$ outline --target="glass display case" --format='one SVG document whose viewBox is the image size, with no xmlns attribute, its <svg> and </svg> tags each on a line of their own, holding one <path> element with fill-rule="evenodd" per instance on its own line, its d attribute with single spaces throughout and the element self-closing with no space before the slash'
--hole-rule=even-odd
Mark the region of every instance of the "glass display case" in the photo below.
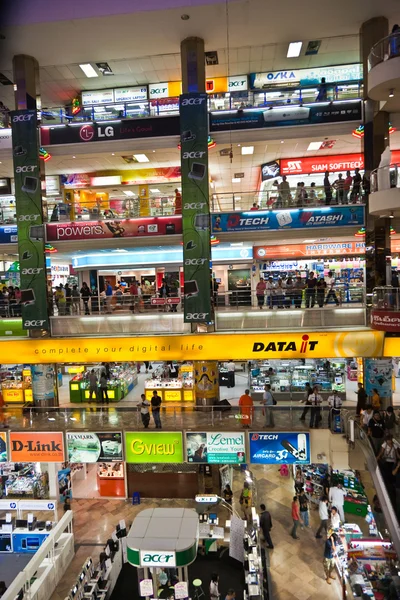
<svg viewBox="0 0 400 600">
<path fill-rule="evenodd" d="M 115 363 L 110 366 L 110 378 L 107 383 L 107 394 L 110 401 L 117 402 L 124 398 L 136 385 L 138 380 L 136 367 L 134 363 Z M 92 369 L 95 370 L 98 382 L 98 397 L 100 397 L 100 382 L 101 371 L 105 368 L 100 365 L 96 365 L 83 372 L 78 373 L 69 381 L 70 393 L 70 402 L 76 403 L 89 401 L 90 395 L 90 389 L 89 376 Z"/>
<path fill-rule="evenodd" d="M 194 383 L 193 364 L 185 364 L 180 366 L 178 378 L 166 378 L 153 374 L 152 378 L 145 381 L 144 388 L 145 395 L 147 400 L 150 400 L 153 395 L 153 391 L 156 390 L 162 401 L 169 402 L 194 401 Z"/>
<path fill-rule="evenodd" d="M 32 377 L 30 368 L 20 365 L 16 365 L 9 368 L 5 368 L 0 371 L 1 388 L 3 399 L 5 404 L 33 403 L 32 390 Z"/>
</svg>

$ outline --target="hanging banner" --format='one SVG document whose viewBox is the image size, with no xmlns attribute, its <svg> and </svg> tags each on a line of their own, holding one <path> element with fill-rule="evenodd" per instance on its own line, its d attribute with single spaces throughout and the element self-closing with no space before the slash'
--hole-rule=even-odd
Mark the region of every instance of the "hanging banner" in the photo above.
<svg viewBox="0 0 400 600">
<path fill-rule="evenodd" d="M 21 298 L 23 329 L 49 329 L 49 324 L 47 310 L 47 287 L 45 263 L 43 213 L 42 206 L 40 165 L 38 139 L 36 110 L 22 110 L 11 112 L 13 154 L 18 240 L 18 247 L 20 259 Z"/>
<path fill-rule="evenodd" d="M 327 83 L 351 81 L 358 81 L 362 79 L 362 64 L 356 62 L 355 64 L 339 65 L 304 69 L 277 71 L 261 73 L 250 73 L 250 85 L 251 89 L 258 90 L 269 88 L 274 85 L 280 85 L 296 83 L 303 85 L 316 85 L 321 83 L 322 76 L 325 78 Z"/>
<path fill-rule="evenodd" d="M 355 168 L 364 169 L 364 159 L 362 154 L 345 154 L 343 155 L 335 155 L 317 156 L 297 158 L 280 159 L 280 171 L 282 175 L 312 174 L 316 173 L 335 172 L 342 172 L 348 170 L 353 171 Z"/>
<path fill-rule="evenodd" d="M 184 267 L 184 322 L 208 322 L 212 320 L 210 263 L 211 259 L 210 231 L 209 192 L 208 161 L 208 127 L 207 98 L 206 94 L 193 93 L 180 95 L 181 168 L 182 174 L 182 215 L 183 237 Z"/>
<path fill-rule="evenodd" d="M 306 464 L 310 463 L 310 437 L 309 433 L 295 433 L 291 432 L 275 433 L 249 433 L 250 449 L 250 463 L 261 464 Z"/>
<path fill-rule="evenodd" d="M 68 462 L 73 463 L 114 462 L 123 460 L 122 447 L 122 432 L 98 432 L 94 433 L 90 432 L 67 432 L 67 444 Z"/>
<path fill-rule="evenodd" d="M 31 365 L 32 381 L 32 392 L 34 401 L 52 401 L 55 397 L 55 372 L 54 365 L 39 365 Z"/>
<path fill-rule="evenodd" d="M 391 398 L 392 394 L 392 376 L 393 372 L 392 365 L 392 359 L 365 359 L 365 387 L 367 395 L 372 396 L 374 393 L 376 389 L 381 397 Z"/>
<path fill-rule="evenodd" d="M 7 461 L 7 433 L 5 432 L 0 432 L 0 463 L 8 462 Z"/>
</svg>

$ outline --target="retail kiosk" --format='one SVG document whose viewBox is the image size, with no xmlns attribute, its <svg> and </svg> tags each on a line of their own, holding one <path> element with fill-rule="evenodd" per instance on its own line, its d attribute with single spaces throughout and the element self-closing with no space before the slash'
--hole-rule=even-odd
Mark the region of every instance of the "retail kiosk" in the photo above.
<svg viewBox="0 0 400 600">
<path fill-rule="evenodd" d="M 136 366 L 132 363 L 120 363 L 118 364 L 110 364 L 110 370 L 111 376 L 107 383 L 107 395 L 110 402 L 118 402 L 127 396 L 130 391 L 136 386 L 138 380 Z M 97 376 L 98 386 L 97 399 L 101 399 L 100 384 L 100 379 L 101 373 L 104 368 L 101 364 L 96 365 L 87 365 L 86 369 L 76 374 L 69 382 L 70 394 L 70 401 L 73 403 L 87 402 L 90 398 L 89 381 L 89 376 L 92 369 L 94 369 Z"/>
<path fill-rule="evenodd" d="M 5 366 L 0 370 L 1 392 L 3 397 L 4 403 L 8 405 L 13 404 L 33 403 L 32 392 L 32 376 L 30 367 L 23 365 L 8 366 L 10 367 Z"/>
<path fill-rule="evenodd" d="M 157 391 L 158 394 L 164 402 L 194 402 L 194 391 L 193 364 L 182 364 L 179 368 L 179 373 L 177 378 L 164 378 L 160 372 L 160 374 L 154 373 L 152 377 L 144 382 L 146 399 L 150 400 L 153 395 L 153 391 Z"/>
</svg>

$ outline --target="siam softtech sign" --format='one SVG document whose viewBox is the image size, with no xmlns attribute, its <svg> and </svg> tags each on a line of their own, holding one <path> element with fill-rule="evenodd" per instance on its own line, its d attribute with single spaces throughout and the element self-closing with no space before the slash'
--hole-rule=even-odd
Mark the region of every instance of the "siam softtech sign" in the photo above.
<svg viewBox="0 0 400 600">
<path fill-rule="evenodd" d="M 258 231 L 292 229 L 308 229 L 316 227 L 320 228 L 348 226 L 359 226 L 364 225 L 364 207 L 360 205 L 352 206 L 324 207 L 312 209 L 295 209 L 234 213 L 220 213 L 212 215 L 212 233 Z"/>
<path fill-rule="evenodd" d="M 125 238 L 181 234 L 182 232 L 182 217 L 179 215 L 174 215 L 170 217 L 154 217 L 123 220 L 91 221 L 83 222 L 55 223 L 48 223 L 46 226 L 46 237 L 47 241 L 63 241 L 91 239 L 99 240 L 106 239 Z"/>
<path fill-rule="evenodd" d="M 347 154 L 345 155 L 332 155 L 282 159 L 280 161 L 281 175 L 288 175 L 307 174 L 331 172 L 342 172 L 347 170 L 354 171 L 355 168 L 364 169 L 364 160 L 362 154 Z"/>
<path fill-rule="evenodd" d="M 64 462 L 64 438 L 62 432 L 13 432 L 9 432 L 9 442 L 10 462 Z"/>
<path fill-rule="evenodd" d="M 126 463 L 183 463 L 183 438 L 181 432 L 125 432 Z"/>
<path fill-rule="evenodd" d="M 261 432 L 259 433 L 249 433 L 250 455 L 250 463 L 257 464 L 306 464 L 310 463 L 310 433 L 299 433 L 287 432 L 273 433 Z"/>
<path fill-rule="evenodd" d="M 204 432 L 186 432 L 186 450 L 187 462 L 214 464 L 241 464 L 246 462 L 245 440 L 245 436 L 243 432 L 238 433 Z"/>
</svg>

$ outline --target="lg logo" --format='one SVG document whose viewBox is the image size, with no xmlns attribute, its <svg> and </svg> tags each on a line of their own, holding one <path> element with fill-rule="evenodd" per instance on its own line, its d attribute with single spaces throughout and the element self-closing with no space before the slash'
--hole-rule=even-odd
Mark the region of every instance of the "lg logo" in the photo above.
<svg viewBox="0 0 400 600">
<path fill-rule="evenodd" d="M 183 155 L 183 159 L 198 159 L 203 157 L 206 153 L 205 151 L 199 151 L 195 152 L 184 152 Z"/>
<path fill-rule="evenodd" d="M 21 222 L 31 222 L 35 221 L 40 218 L 40 215 L 38 214 L 34 214 L 30 215 L 21 215 L 18 217 L 18 221 Z"/>
<path fill-rule="evenodd" d="M 32 114 L 27 114 L 17 115 L 13 116 L 13 120 L 14 124 L 16 122 L 30 121 L 34 116 L 34 113 L 30 113 Z"/>
<path fill-rule="evenodd" d="M 28 320 L 24 321 L 24 327 L 41 327 L 47 321 L 43 320 Z"/>
<path fill-rule="evenodd" d="M 188 320 L 197 321 L 203 321 L 207 320 L 209 313 L 187 313 L 186 317 Z"/>
<path fill-rule="evenodd" d="M 187 106 L 200 105 L 207 99 L 205 98 L 187 98 L 189 99 L 184 99 L 182 102 L 182 106 Z"/>
<path fill-rule="evenodd" d="M 37 165 L 29 165 L 25 166 L 20 166 L 16 167 L 16 173 L 21 173 L 34 172 L 37 167 Z"/>
<path fill-rule="evenodd" d="M 43 270 L 43 268 L 25 268 L 23 269 L 22 270 L 22 275 L 35 275 L 40 274 Z"/>
<path fill-rule="evenodd" d="M 81 128 L 79 134 L 80 138 L 84 141 L 90 141 L 93 139 L 94 135 L 94 128 L 90 125 L 86 125 L 82 127 Z"/>
<path fill-rule="evenodd" d="M 202 210 L 206 205 L 206 203 L 185 203 L 184 206 L 184 210 Z"/>
<path fill-rule="evenodd" d="M 186 259 L 185 261 L 185 265 L 190 266 L 204 265 L 207 261 L 207 259 L 201 258 L 197 259 Z"/>
</svg>

